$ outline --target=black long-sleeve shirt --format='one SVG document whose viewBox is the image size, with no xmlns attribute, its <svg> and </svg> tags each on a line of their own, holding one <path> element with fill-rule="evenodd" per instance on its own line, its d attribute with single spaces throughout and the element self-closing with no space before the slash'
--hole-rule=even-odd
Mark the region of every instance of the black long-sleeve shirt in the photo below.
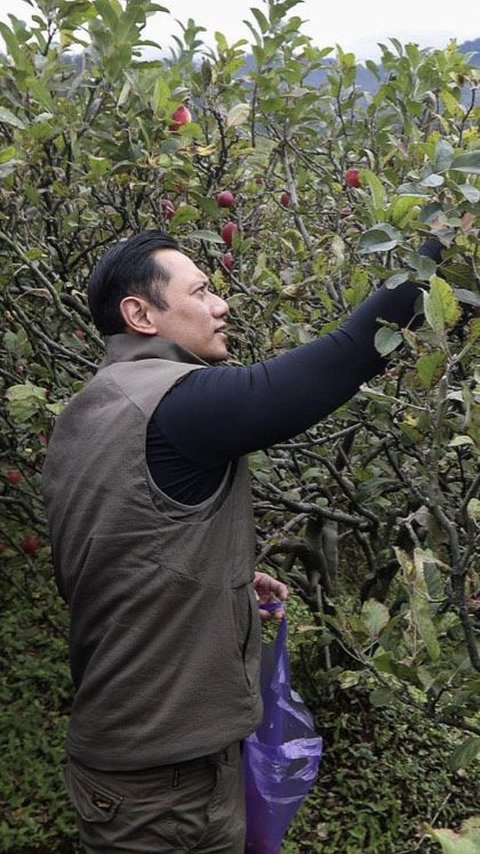
<svg viewBox="0 0 480 854">
<path fill-rule="evenodd" d="M 299 346 L 276 357 L 246 367 L 214 366 L 190 373 L 165 396 L 151 418 L 147 433 L 147 462 L 155 482 L 167 495 L 185 504 L 194 505 L 211 495 L 219 485 L 231 461 L 246 453 L 265 448 L 301 433 L 350 399 L 362 383 L 384 370 L 385 362 L 375 349 L 374 340 L 380 318 L 404 327 L 411 321 L 420 291 L 414 284 L 405 283 L 393 289 L 382 287 L 362 303 L 339 329 L 305 345 Z M 428 240 L 422 247 L 421 253 L 440 261 L 438 244 Z"/>
</svg>

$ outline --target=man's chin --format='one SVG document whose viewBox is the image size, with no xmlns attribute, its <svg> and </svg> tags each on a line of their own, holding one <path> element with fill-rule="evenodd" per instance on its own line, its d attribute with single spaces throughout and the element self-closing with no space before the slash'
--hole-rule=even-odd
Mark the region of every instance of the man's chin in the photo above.
<svg viewBox="0 0 480 854">
<path fill-rule="evenodd" d="M 218 363 L 224 361 L 228 359 L 230 355 L 226 347 L 222 350 L 224 351 L 219 351 L 215 353 L 212 353 L 205 357 L 204 358 L 209 364 L 213 364 Z"/>
</svg>

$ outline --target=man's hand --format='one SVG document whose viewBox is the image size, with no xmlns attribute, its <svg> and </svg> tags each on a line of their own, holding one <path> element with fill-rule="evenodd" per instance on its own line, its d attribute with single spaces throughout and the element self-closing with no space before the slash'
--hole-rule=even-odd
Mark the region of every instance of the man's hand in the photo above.
<svg viewBox="0 0 480 854">
<path fill-rule="evenodd" d="M 286 602 L 289 592 L 288 588 L 285 584 L 262 572 L 256 572 L 253 583 L 257 597 L 259 608 L 259 613 L 262 620 L 269 619 L 274 619 L 281 620 L 285 613 L 283 608 L 280 603 Z M 262 609 L 262 605 L 275 604 L 276 602 L 280 606 L 273 611 L 269 611 Z"/>
</svg>

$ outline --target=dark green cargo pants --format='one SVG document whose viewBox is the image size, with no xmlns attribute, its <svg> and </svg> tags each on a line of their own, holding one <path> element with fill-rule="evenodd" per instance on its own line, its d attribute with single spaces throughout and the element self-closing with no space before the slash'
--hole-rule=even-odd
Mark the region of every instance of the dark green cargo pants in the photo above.
<svg viewBox="0 0 480 854">
<path fill-rule="evenodd" d="M 236 743 L 217 754 L 183 763 L 133 772 L 104 772 L 85 767 L 72 759 L 68 761 L 65 771 L 65 781 L 76 811 L 80 838 L 86 854 L 123 851 L 132 854 L 147 852 L 151 854 L 183 854 L 187 852 L 202 854 L 244 854 L 245 838 L 245 811 L 240 746 Z"/>
</svg>

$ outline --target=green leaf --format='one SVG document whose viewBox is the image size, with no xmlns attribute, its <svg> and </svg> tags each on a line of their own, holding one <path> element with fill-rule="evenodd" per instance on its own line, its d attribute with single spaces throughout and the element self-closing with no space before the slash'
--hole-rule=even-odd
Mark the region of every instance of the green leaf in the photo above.
<svg viewBox="0 0 480 854">
<path fill-rule="evenodd" d="M 11 174 L 14 170 L 16 165 L 18 164 L 18 160 L 12 160 L 8 162 L 0 165 L 0 179 L 4 178 Z"/>
<path fill-rule="evenodd" d="M 459 833 L 457 833 L 449 829 L 433 829 L 430 825 L 425 825 L 426 832 L 433 838 L 440 843 L 443 854 L 480 854 L 480 817 L 475 816 L 467 820 L 462 826 Z"/>
<path fill-rule="evenodd" d="M 390 619 L 390 614 L 388 608 L 382 603 L 374 599 L 369 599 L 363 603 L 361 611 L 361 619 L 366 628 L 368 633 L 371 638 L 377 638 L 382 630 L 388 623 Z"/>
<path fill-rule="evenodd" d="M 15 158 L 17 153 L 17 149 L 13 146 L 8 146 L 8 147 L 0 151 L 0 164 L 6 163 L 16 159 Z"/>
<path fill-rule="evenodd" d="M 467 508 L 467 512 L 470 517 L 476 521 L 480 521 L 480 499 L 472 498 L 468 503 Z"/>
<path fill-rule="evenodd" d="M 419 279 L 423 281 L 428 281 L 432 275 L 436 273 L 437 266 L 434 260 L 427 256 L 425 256 L 415 253 L 411 253 L 408 257 L 408 263 L 416 272 Z"/>
<path fill-rule="evenodd" d="M 227 128 L 236 127 L 244 123 L 248 120 L 251 110 L 250 104 L 246 103 L 236 104 L 228 113 L 227 118 Z"/>
<path fill-rule="evenodd" d="M 172 225 L 184 224 L 182 223 L 193 221 L 199 218 L 200 215 L 197 209 L 190 205 L 184 204 L 179 206 L 174 215 L 172 219 Z"/>
<path fill-rule="evenodd" d="M 50 412 L 56 416 L 60 414 L 67 405 L 65 401 L 61 401 L 51 404 L 46 404 L 46 409 Z"/>
<path fill-rule="evenodd" d="M 405 282 L 409 279 L 409 272 L 406 270 L 401 270 L 392 274 L 384 283 L 385 287 L 388 289 L 393 289 L 399 285 Z"/>
<path fill-rule="evenodd" d="M 378 646 L 373 658 L 373 662 L 376 669 L 381 672 L 390 674 L 405 682 L 418 686 L 421 684 L 419 679 L 417 667 L 410 667 L 396 660 L 394 651 L 389 647 L 388 651 L 382 647 L 385 644 L 391 644 L 392 642 L 388 635 L 390 627 L 395 627 L 395 623 L 401 619 L 397 616 L 390 620 L 385 632 L 382 635 L 380 642 L 382 646 Z"/>
<path fill-rule="evenodd" d="M 445 370 L 446 366 L 446 357 L 442 351 L 435 351 L 435 352 L 423 355 L 417 360 L 416 369 L 421 382 L 428 389 L 438 382 Z"/>
<path fill-rule="evenodd" d="M 393 225 L 401 227 L 411 210 L 419 205 L 419 199 L 417 196 L 403 195 L 398 195 L 393 201 L 390 207 L 390 217 Z"/>
<path fill-rule="evenodd" d="M 414 182 L 407 182 L 397 187 L 397 193 L 400 195 L 415 196 L 419 198 L 428 198 L 428 193 L 424 190 L 426 189 L 419 184 Z"/>
<path fill-rule="evenodd" d="M 434 160 L 434 167 L 437 172 L 441 172 L 449 168 L 454 158 L 454 150 L 450 143 L 445 139 L 442 136 L 437 142 L 435 149 Z"/>
<path fill-rule="evenodd" d="M 403 341 L 402 335 L 399 331 L 391 329 L 388 327 L 382 327 L 377 332 L 374 340 L 375 346 L 380 355 L 385 356 L 392 352 L 400 346 Z"/>
<path fill-rule="evenodd" d="M 389 224 L 381 224 L 367 231 L 362 234 L 359 243 L 359 251 L 364 254 L 375 252 L 389 251 L 394 248 L 400 243 L 402 236 L 398 230 Z"/>
<path fill-rule="evenodd" d="M 269 23 L 267 19 L 263 13 L 257 8 L 251 8 L 250 10 L 252 14 L 255 18 L 259 26 L 262 33 L 263 34 L 267 33 L 269 29 Z"/>
<path fill-rule="evenodd" d="M 170 87 L 160 76 L 155 83 L 151 102 L 154 113 L 160 113 L 165 108 L 171 97 Z"/>
<path fill-rule="evenodd" d="M 12 58 L 17 66 L 21 65 L 21 55 L 20 46 L 14 34 L 6 24 L 0 21 L 0 33 L 4 40 L 8 50 Z"/>
<path fill-rule="evenodd" d="M 108 26 L 114 33 L 117 31 L 119 19 L 123 11 L 118 3 L 114 0 L 94 0 L 94 5 L 102 18 Z"/>
<path fill-rule="evenodd" d="M 461 309 L 459 303 L 451 286 L 445 280 L 434 274 L 430 279 L 430 291 L 424 295 L 424 308 L 426 321 L 432 329 L 437 332 L 443 332 L 447 329 L 455 326 L 461 316 Z"/>
<path fill-rule="evenodd" d="M 338 675 L 338 679 L 339 683 L 344 690 L 348 690 L 349 688 L 356 687 L 359 683 L 361 681 L 362 675 L 361 671 L 354 671 L 342 670 Z"/>
<path fill-rule="evenodd" d="M 444 181 L 443 176 L 433 173 L 422 179 L 420 183 L 422 187 L 435 188 L 443 185 Z"/>
<path fill-rule="evenodd" d="M 410 592 L 410 601 L 412 618 L 424 643 L 430 658 L 436 662 L 440 656 L 440 646 L 438 640 L 437 633 L 431 615 L 431 607 L 425 592 L 415 587 Z"/>
<path fill-rule="evenodd" d="M 215 199 L 203 196 L 192 191 L 191 197 L 195 204 L 199 208 L 211 219 L 219 219 L 221 216 L 221 211 Z"/>
<path fill-rule="evenodd" d="M 440 656 L 440 647 L 435 627 L 431 615 L 432 607 L 429 601 L 429 593 L 425 578 L 424 567 L 432 562 L 432 552 L 418 548 L 414 548 L 413 561 L 408 553 L 395 546 L 395 554 L 402 568 L 404 579 L 410 602 L 410 614 L 413 621 L 431 659 L 437 661 Z"/>
<path fill-rule="evenodd" d="M 419 221 L 425 223 L 429 223 L 434 220 L 440 215 L 443 215 L 443 210 L 442 205 L 438 202 L 432 202 L 423 206 L 419 214 Z"/>
<path fill-rule="evenodd" d="M 477 317 L 472 320 L 468 329 L 468 336 L 467 340 L 470 345 L 480 340 L 480 317 Z"/>
<path fill-rule="evenodd" d="M 4 107 L 0 107 L 0 123 L 2 123 L 16 127 L 22 129 L 26 127 L 25 123 L 17 116 L 8 109 Z"/>
<path fill-rule="evenodd" d="M 442 599 L 445 591 L 442 575 L 437 564 L 437 562 L 432 553 L 432 563 L 428 562 L 428 557 L 426 558 L 423 569 L 426 586 L 429 596 L 434 599 Z"/>
<path fill-rule="evenodd" d="M 470 174 L 480 175 L 480 149 L 456 156 L 453 160 L 450 168 L 452 169 Z"/>
<path fill-rule="evenodd" d="M 88 159 L 90 171 L 93 178 L 98 178 L 105 174 L 109 169 L 111 165 L 110 161 L 104 157 L 100 157 L 93 155 L 89 155 Z"/>
<path fill-rule="evenodd" d="M 366 169 L 362 169 L 360 175 L 362 185 L 367 184 L 370 190 L 374 207 L 375 209 L 380 210 L 386 207 L 387 199 L 385 191 L 380 180 L 376 174 L 370 170 Z"/>
<path fill-rule="evenodd" d="M 208 243 L 216 243 L 223 244 L 224 242 L 222 237 L 218 233 L 207 230 L 200 230 L 196 231 L 190 232 L 189 237 L 193 239 L 202 240 Z"/>
<path fill-rule="evenodd" d="M 435 626 L 432 619 L 432 607 L 429 600 L 429 593 L 425 576 L 425 567 L 431 563 L 433 556 L 431 551 L 416 547 L 413 554 L 414 574 L 409 585 L 409 593 L 412 618 L 425 644 L 428 653 L 431 659 L 437 661 L 440 656 L 440 647 Z"/>
<path fill-rule="evenodd" d="M 463 302 L 467 305 L 473 305 L 480 309 L 480 297 L 472 291 L 468 291 L 463 288 L 455 288 L 455 295 L 459 302 Z"/>
<path fill-rule="evenodd" d="M 466 183 L 461 185 L 457 185 L 457 189 L 461 192 L 464 198 L 468 201 L 473 203 L 477 203 L 480 199 L 480 190 L 474 186 Z"/>
<path fill-rule="evenodd" d="M 26 333 L 22 328 L 19 331 L 15 333 L 9 330 L 6 331 L 3 337 L 3 342 L 6 350 L 12 353 L 15 353 L 22 357 L 25 357 L 30 355 L 32 351 L 32 347 Z"/>
<path fill-rule="evenodd" d="M 218 31 L 214 31 L 214 35 L 219 53 L 224 53 L 228 51 L 228 44 L 225 37 L 222 32 Z"/>
<path fill-rule="evenodd" d="M 128 102 L 132 86 L 130 80 L 126 79 L 121 90 L 117 103 L 117 107 L 121 107 Z"/>
<path fill-rule="evenodd" d="M 29 380 L 24 384 L 20 384 L 12 386 L 6 391 L 6 398 L 8 402 L 8 407 L 11 417 L 16 421 L 21 423 L 30 420 L 35 413 L 46 403 L 46 389 L 33 385 Z"/>
<path fill-rule="evenodd" d="M 460 105 L 458 101 L 452 93 L 447 89 L 441 89 L 441 97 L 443 101 L 447 111 L 452 115 L 463 115 L 462 107 Z"/>
<path fill-rule="evenodd" d="M 392 691 L 386 688 L 377 688 L 372 691 L 369 695 L 369 703 L 376 708 L 382 708 L 392 706 L 395 702 L 395 696 Z"/>
<path fill-rule="evenodd" d="M 30 76 L 25 82 L 25 85 L 31 95 L 44 107 L 50 112 L 54 113 L 54 103 L 47 87 L 38 79 Z"/>
<path fill-rule="evenodd" d="M 336 261 L 335 265 L 335 269 L 339 269 L 344 265 L 345 259 L 345 244 L 342 238 L 338 235 L 334 235 L 331 242 L 331 249 Z"/>
<path fill-rule="evenodd" d="M 460 434 L 453 437 L 448 443 L 448 447 L 458 447 L 466 445 L 470 445 L 474 444 L 474 440 L 468 435 L 462 435 Z"/>
</svg>

